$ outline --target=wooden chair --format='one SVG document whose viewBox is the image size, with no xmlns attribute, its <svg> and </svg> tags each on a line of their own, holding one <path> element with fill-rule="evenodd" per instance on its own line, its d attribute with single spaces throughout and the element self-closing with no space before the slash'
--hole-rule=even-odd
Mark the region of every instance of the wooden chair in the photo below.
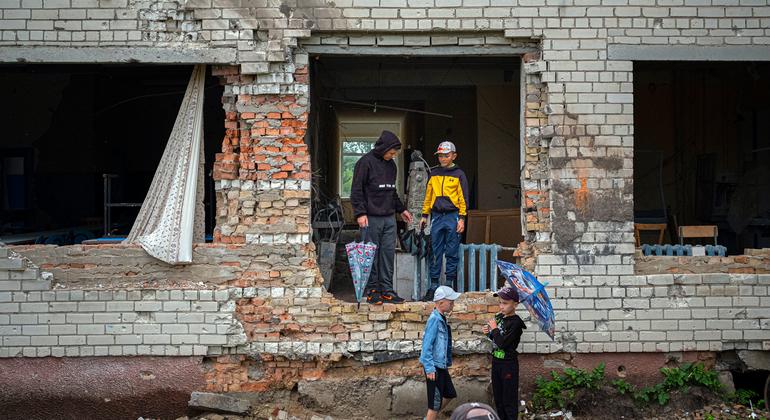
<svg viewBox="0 0 770 420">
<path fill-rule="evenodd" d="M 714 238 L 714 245 L 718 245 L 717 239 L 718 235 L 718 227 L 715 225 L 703 225 L 699 226 L 679 226 L 678 232 L 680 245 L 684 245 L 684 238 Z"/>
<path fill-rule="evenodd" d="M 645 231 L 659 231 L 658 245 L 663 245 L 664 236 L 667 226 L 665 223 L 635 223 L 634 228 L 636 243 L 637 247 L 641 246 L 640 241 L 640 232 Z"/>
</svg>

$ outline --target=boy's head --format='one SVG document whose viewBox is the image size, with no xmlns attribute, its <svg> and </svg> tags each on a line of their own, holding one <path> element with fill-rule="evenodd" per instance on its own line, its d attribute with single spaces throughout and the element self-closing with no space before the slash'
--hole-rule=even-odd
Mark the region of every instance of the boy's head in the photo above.
<svg viewBox="0 0 770 420">
<path fill-rule="evenodd" d="M 450 167 L 453 163 L 457 156 L 456 149 L 455 145 L 449 141 L 444 141 L 439 145 L 435 154 L 438 158 L 439 162 L 442 167 Z"/>
<path fill-rule="evenodd" d="M 397 135 L 384 129 L 383 131 L 375 144 L 374 149 L 375 154 L 382 156 L 383 160 L 389 161 L 396 157 L 402 147 L 401 142 Z"/>
<path fill-rule="evenodd" d="M 453 308 L 454 302 L 460 295 L 460 293 L 454 291 L 451 287 L 447 286 L 440 286 L 435 290 L 433 299 L 436 309 L 443 314 L 446 313 L 451 312 Z"/>
<path fill-rule="evenodd" d="M 459 406 L 452 412 L 450 420 L 499 420 L 500 418 L 494 410 L 493 408 L 486 404 L 473 402 L 475 403 L 466 403 Z"/>
<path fill-rule="evenodd" d="M 515 309 L 519 302 L 519 296 L 517 291 L 514 287 L 506 286 L 497 291 L 492 295 L 499 298 L 499 304 L 500 312 L 507 316 L 509 316 L 515 313 Z"/>
</svg>

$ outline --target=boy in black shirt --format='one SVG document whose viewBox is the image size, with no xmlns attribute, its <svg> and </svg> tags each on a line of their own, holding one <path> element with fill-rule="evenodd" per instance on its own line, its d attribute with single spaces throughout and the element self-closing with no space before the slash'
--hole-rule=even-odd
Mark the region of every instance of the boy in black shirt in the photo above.
<svg viewBox="0 0 770 420">
<path fill-rule="evenodd" d="M 495 405 L 501 420 L 516 420 L 518 416 L 518 356 L 517 349 L 523 330 L 527 328 L 520 317 L 514 313 L 519 302 L 519 297 L 516 289 L 507 286 L 492 295 L 499 298 L 499 304 L 500 312 L 481 329 L 493 341 L 492 363 L 491 376 Z"/>
</svg>

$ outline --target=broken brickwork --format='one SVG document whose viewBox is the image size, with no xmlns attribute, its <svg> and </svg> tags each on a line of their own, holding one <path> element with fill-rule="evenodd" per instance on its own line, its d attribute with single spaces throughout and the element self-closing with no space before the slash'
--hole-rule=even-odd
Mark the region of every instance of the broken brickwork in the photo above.
<svg viewBox="0 0 770 420">
<path fill-rule="evenodd" d="M 679 274 L 701 274 L 718 273 L 741 274 L 770 274 L 770 249 L 747 249 L 743 255 L 721 257 L 695 256 L 680 257 L 658 256 L 648 256 L 636 255 L 635 270 L 637 274 L 660 274 L 664 273 Z"/>
<path fill-rule="evenodd" d="M 548 125 L 547 116 L 547 89 L 540 76 L 545 64 L 538 53 L 530 53 L 523 56 L 523 75 L 525 96 L 524 103 L 524 152 L 525 160 L 522 175 L 523 217 L 524 232 L 526 232 L 525 243 L 521 244 L 517 253 L 523 265 L 531 270 L 535 268 L 535 258 L 539 252 L 549 252 L 551 235 L 550 205 L 550 180 L 548 156 L 550 142 L 553 135 L 553 127 Z"/>
<path fill-rule="evenodd" d="M 354 390 L 337 385 L 348 381 L 389 404 L 376 412 L 406 406 L 405 397 L 422 393 L 416 355 L 430 304 L 361 306 L 337 300 L 323 289 L 310 238 L 311 184 L 310 154 L 303 140 L 308 129 L 308 51 L 338 54 L 356 49 L 366 55 L 474 55 L 490 51 L 522 61 L 522 117 L 523 127 L 522 223 L 527 237 L 518 254 L 547 283 L 556 313 L 557 334 L 554 343 L 531 325 L 521 340 L 522 361 L 546 369 L 609 360 L 614 371 L 625 365 L 630 377 L 654 370 L 676 354 L 710 354 L 732 350 L 770 351 L 770 282 L 763 256 L 732 257 L 726 260 L 659 260 L 640 258 L 635 271 L 633 228 L 633 64 L 645 60 L 770 60 L 768 5 L 689 5 L 667 8 L 648 1 L 588 6 L 569 1 L 556 6 L 537 1 L 506 6 L 448 0 L 406 1 L 265 2 L 223 0 L 159 1 L 24 0 L 2 2 L 0 61 L 7 63 L 211 63 L 225 87 L 226 134 L 214 168 L 217 207 L 215 244 L 196 246 L 192 264 L 174 268 L 155 262 L 136 247 L 19 247 L 40 270 L 0 253 L 0 365 L 11 358 L 112 357 L 105 365 L 121 367 L 128 356 L 205 357 L 206 389 L 220 391 L 291 389 L 318 396 L 312 389 L 333 384 L 332 398 L 348 399 Z M 451 320 L 456 332 L 457 376 L 477 390 L 489 345 L 477 326 L 496 310 L 492 297 L 471 292 L 459 300 Z"/>
<path fill-rule="evenodd" d="M 274 94 L 262 93 L 265 85 L 260 83 L 265 76 L 240 75 L 237 67 L 218 67 L 213 73 L 221 76 L 226 87 L 223 103 L 226 111 L 226 135 L 223 141 L 222 153 L 217 154 L 214 169 L 214 178 L 217 189 L 217 226 L 215 230 L 215 241 L 227 243 L 274 244 L 305 244 L 310 242 L 310 164 L 308 148 L 304 141 L 308 120 L 308 66 L 286 65 L 283 80 Z"/>
</svg>

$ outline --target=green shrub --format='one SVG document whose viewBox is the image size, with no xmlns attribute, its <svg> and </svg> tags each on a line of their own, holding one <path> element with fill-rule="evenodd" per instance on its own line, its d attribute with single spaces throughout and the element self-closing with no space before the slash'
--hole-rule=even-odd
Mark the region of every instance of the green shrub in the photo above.
<svg viewBox="0 0 770 420">
<path fill-rule="evenodd" d="M 635 391 L 635 387 L 623 379 L 618 379 L 611 382 L 613 387 L 618 393 L 622 395 L 631 394 Z"/>
<path fill-rule="evenodd" d="M 655 403 L 666 406 L 670 399 L 670 392 L 683 389 L 692 386 L 702 386 L 718 394 L 722 394 L 722 387 L 716 372 L 707 370 L 702 363 L 685 363 L 680 366 L 671 368 L 661 368 L 660 371 L 664 378 L 662 382 L 655 385 L 638 389 L 623 379 L 616 379 L 611 382 L 612 387 L 621 395 L 630 395 L 637 404 L 644 405 Z M 561 375 L 553 370 L 550 374 L 552 379 L 536 378 L 536 390 L 533 396 L 533 406 L 537 409 L 551 410 L 564 407 L 569 400 L 573 399 L 577 390 L 581 389 L 598 390 L 604 382 L 605 364 L 602 363 L 589 372 L 581 369 L 566 368 Z M 756 394 L 751 395 L 749 391 L 740 390 L 733 395 L 733 401 L 746 405 L 748 400 L 756 401 Z"/>
<path fill-rule="evenodd" d="M 562 375 L 552 370 L 550 381 L 538 376 L 536 379 L 536 390 L 533 395 L 533 404 L 535 408 L 547 410 L 565 407 L 566 402 L 574 398 L 576 389 L 598 389 L 603 382 L 605 364 L 602 362 L 595 368 L 589 372 L 582 369 L 574 368 L 566 368 Z"/>
<path fill-rule="evenodd" d="M 758 393 L 752 390 L 742 389 L 737 389 L 734 393 L 730 393 L 725 395 L 725 400 L 729 402 L 747 406 L 751 405 L 760 407 L 764 406 L 764 400 L 760 399 L 760 397 Z"/>
</svg>

